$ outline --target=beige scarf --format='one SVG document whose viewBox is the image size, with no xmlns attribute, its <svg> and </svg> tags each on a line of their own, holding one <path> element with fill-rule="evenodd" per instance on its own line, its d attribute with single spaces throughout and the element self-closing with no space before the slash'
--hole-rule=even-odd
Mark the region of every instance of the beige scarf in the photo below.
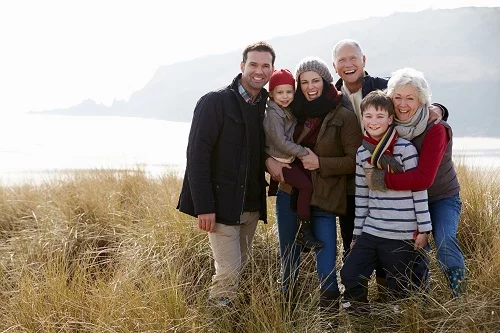
<svg viewBox="0 0 500 333">
<path fill-rule="evenodd" d="M 395 127 L 400 137 L 411 141 L 414 138 L 418 136 L 423 133 L 426 128 L 429 117 L 429 112 L 428 105 L 425 105 L 417 109 L 416 113 L 409 119 L 405 121 L 401 121 L 395 118 Z"/>
</svg>

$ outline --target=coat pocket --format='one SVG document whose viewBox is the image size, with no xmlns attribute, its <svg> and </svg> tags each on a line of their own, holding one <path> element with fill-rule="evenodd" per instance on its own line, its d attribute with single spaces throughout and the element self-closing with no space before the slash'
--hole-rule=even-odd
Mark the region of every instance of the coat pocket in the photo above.
<svg viewBox="0 0 500 333">
<path fill-rule="evenodd" d="M 240 203 L 241 194 L 239 195 L 237 183 L 232 181 L 226 181 L 224 180 L 212 179 L 214 198 L 215 196 L 216 213 L 217 219 L 220 220 L 234 222 L 239 218 L 241 208 L 242 198 Z"/>
</svg>

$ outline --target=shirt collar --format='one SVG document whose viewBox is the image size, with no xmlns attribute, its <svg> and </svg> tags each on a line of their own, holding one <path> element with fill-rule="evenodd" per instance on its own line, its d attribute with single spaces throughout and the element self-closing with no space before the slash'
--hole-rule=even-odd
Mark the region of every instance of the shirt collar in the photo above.
<svg viewBox="0 0 500 333">
<path fill-rule="evenodd" d="M 259 93 L 255 99 L 254 101 L 253 98 L 244 87 L 241 83 L 241 79 L 239 80 L 238 81 L 238 91 L 239 93 L 245 101 L 246 102 L 252 105 L 254 105 L 261 101 L 262 99 L 262 95 L 260 91 Z"/>
<path fill-rule="evenodd" d="M 353 94 L 354 93 L 352 92 L 350 92 L 345 83 L 345 81 L 342 81 L 343 88 L 344 88 L 346 93 L 349 95 Z M 361 95 L 362 91 L 362 88 L 360 89 L 356 92 L 354 92 L 355 93 L 360 93 Z M 364 70 L 363 75 L 363 80 L 364 78 L 365 77 L 367 73 Z"/>
</svg>

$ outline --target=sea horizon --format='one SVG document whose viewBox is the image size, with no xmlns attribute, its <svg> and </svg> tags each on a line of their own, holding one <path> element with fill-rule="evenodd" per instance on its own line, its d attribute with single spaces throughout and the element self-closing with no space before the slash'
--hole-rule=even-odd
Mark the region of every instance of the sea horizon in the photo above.
<svg viewBox="0 0 500 333">
<path fill-rule="evenodd" d="M 154 119 L 112 116 L 73 116 L 26 114 L 20 116 L 3 119 L 0 126 L 0 185 L 9 185 L 45 181 L 56 175 L 70 174 L 77 170 L 142 170 L 152 177 L 175 173 L 182 178 L 185 165 L 185 154 L 190 126 L 189 122 L 174 122 Z M 496 169 L 500 164 L 500 138 L 486 137 L 454 137 L 453 141 L 454 161 L 476 167 Z"/>
</svg>

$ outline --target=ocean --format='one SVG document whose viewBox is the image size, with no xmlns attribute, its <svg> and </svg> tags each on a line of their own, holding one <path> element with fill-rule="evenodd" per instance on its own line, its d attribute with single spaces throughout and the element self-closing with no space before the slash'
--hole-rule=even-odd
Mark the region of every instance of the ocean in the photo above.
<svg viewBox="0 0 500 333">
<path fill-rule="evenodd" d="M 190 123 L 173 122 L 141 118 L 97 116 L 67 116 L 26 114 L 12 117 L 2 117 L 0 123 L 0 184 L 4 185 L 35 181 L 42 181 L 63 170 L 95 169 L 135 169 L 139 167 L 146 171 L 153 177 L 169 172 L 175 172 L 182 176 L 182 172 L 185 167 L 185 153 L 190 126 Z M 500 138 L 455 137 L 454 142 L 454 161 L 479 167 L 496 168 L 500 167 Z"/>
</svg>

